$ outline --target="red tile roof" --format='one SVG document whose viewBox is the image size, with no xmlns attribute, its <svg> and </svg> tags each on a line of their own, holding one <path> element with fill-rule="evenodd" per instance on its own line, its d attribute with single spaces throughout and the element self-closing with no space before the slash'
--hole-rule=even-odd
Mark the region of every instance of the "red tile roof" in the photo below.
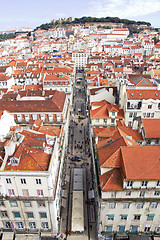
<svg viewBox="0 0 160 240">
<path fill-rule="evenodd" d="M 152 99 L 156 100 L 157 98 L 159 101 L 160 97 L 160 91 L 158 90 L 150 90 L 152 89 L 148 90 L 149 89 L 141 90 L 136 90 L 132 89 L 132 90 L 127 89 L 126 92 L 128 101 L 129 100 L 137 100 L 148 99 Z"/>
<path fill-rule="evenodd" d="M 66 97 L 65 93 L 60 92 L 56 90 L 55 90 L 53 95 L 50 99 L 46 100 L 25 100 L 15 101 L 17 100 L 10 102 L 12 101 L 8 101 L 0 100 L 0 109 L 4 110 L 8 110 L 12 113 L 22 112 L 20 113 L 27 112 L 33 113 L 36 112 L 62 112 L 63 110 L 64 104 Z"/>
<path fill-rule="evenodd" d="M 123 182 L 120 170 L 118 169 L 114 169 L 112 170 L 111 170 L 107 172 L 102 175 L 100 175 L 100 182 L 101 190 L 104 191 L 122 191 L 123 189 Z"/>
<path fill-rule="evenodd" d="M 127 180 L 160 180 L 160 146 L 141 146 L 137 147 L 131 147 L 129 148 L 125 147 L 121 147 L 121 150 L 123 162 L 123 169 L 126 181 Z"/>
<path fill-rule="evenodd" d="M 145 133 L 145 137 L 148 138 L 160 138 L 160 119 L 142 119 L 142 121 Z"/>
</svg>

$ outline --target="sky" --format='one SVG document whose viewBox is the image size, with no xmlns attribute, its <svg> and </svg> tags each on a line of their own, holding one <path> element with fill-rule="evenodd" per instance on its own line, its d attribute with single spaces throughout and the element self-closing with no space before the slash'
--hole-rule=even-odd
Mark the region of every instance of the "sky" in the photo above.
<svg viewBox="0 0 160 240">
<path fill-rule="evenodd" d="M 108 16 L 113 17 L 126 18 L 130 20 L 142 21 L 146 21 L 150 22 L 153 27 L 160 27 L 160 0 L 8 0 L 1 2 L 0 23 L 0 31 L 7 30 L 13 30 L 17 27 L 30 27 L 34 28 L 44 23 L 48 23 L 53 19 L 73 17 L 91 16 L 94 17 L 106 17 Z"/>
</svg>

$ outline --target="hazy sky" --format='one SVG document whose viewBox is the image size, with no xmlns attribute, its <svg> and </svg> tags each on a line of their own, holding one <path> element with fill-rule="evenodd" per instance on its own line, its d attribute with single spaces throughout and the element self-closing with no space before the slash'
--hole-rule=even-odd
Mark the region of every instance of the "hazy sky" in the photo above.
<svg viewBox="0 0 160 240">
<path fill-rule="evenodd" d="M 86 16 L 99 17 L 105 17 L 109 16 L 114 17 L 127 18 L 131 20 L 142 20 L 151 22 L 152 26 L 156 27 L 160 27 L 160 0 L 58 0 L 7 0 L 1 2 L 0 23 L 0 30 L 9 30 L 14 29 L 17 27 L 31 27 L 35 28 L 43 23 L 49 22 L 53 19 L 57 19 L 60 17 L 71 17 L 69 16 L 78 17 Z"/>
</svg>

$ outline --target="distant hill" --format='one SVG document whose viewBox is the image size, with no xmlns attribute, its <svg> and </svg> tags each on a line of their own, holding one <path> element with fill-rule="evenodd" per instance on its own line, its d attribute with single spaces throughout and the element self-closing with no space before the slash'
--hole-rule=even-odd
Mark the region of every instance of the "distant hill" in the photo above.
<svg viewBox="0 0 160 240">
<path fill-rule="evenodd" d="M 39 26 L 34 30 L 40 29 L 49 30 L 47 29 L 54 28 L 59 26 L 63 26 L 65 27 L 72 24 L 81 24 L 86 25 L 90 23 L 97 23 L 100 25 L 98 26 L 103 26 L 104 23 L 104 28 L 107 24 L 112 23 L 118 26 L 118 24 L 120 24 L 124 26 L 122 27 L 127 27 L 129 28 L 131 32 L 137 32 L 137 27 L 140 26 L 151 26 L 151 23 L 149 22 L 141 21 L 137 21 L 125 19 L 121 19 L 117 17 L 104 17 L 100 18 L 92 17 L 87 17 L 85 16 L 81 18 L 76 18 L 73 20 L 68 20 L 71 18 L 66 19 L 54 20 L 49 23 L 47 23 L 43 24 Z"/>
</svg>

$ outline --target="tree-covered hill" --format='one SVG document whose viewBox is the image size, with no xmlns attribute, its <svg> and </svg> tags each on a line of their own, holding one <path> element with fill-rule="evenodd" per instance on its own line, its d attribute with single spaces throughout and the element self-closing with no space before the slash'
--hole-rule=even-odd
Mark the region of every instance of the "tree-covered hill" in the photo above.
<svg viewBox="0 0 160 240">
<path fill-rule="evenodd" d="M 117 17 L 101 17 L 103 18 L 91 17 L 90 16 L 88 17 L 85 16 L 81 18 L 76 18 L 72 21 L 69 21 L 69 19 L 65 20 L 58 20 L 52 21 L 49 23 L 43 24 L 36 28 L 37 29 L 42 29 L 47 30 L 51 28 L 53 28 L 60 25 L 63 26 L 67 26 L 71 24 L 78 24 L 95 23 L 101 23 L 99 24 L 103 25 L 103 23 L 122 23 L 125 27 L 129 27 L 133 26 L 135 27 L 144 25 L 147 26 L 151 26 L 150 22 L 141 21 L 137 21 L 125 19 L 121 19 Z"/>
</svg>

